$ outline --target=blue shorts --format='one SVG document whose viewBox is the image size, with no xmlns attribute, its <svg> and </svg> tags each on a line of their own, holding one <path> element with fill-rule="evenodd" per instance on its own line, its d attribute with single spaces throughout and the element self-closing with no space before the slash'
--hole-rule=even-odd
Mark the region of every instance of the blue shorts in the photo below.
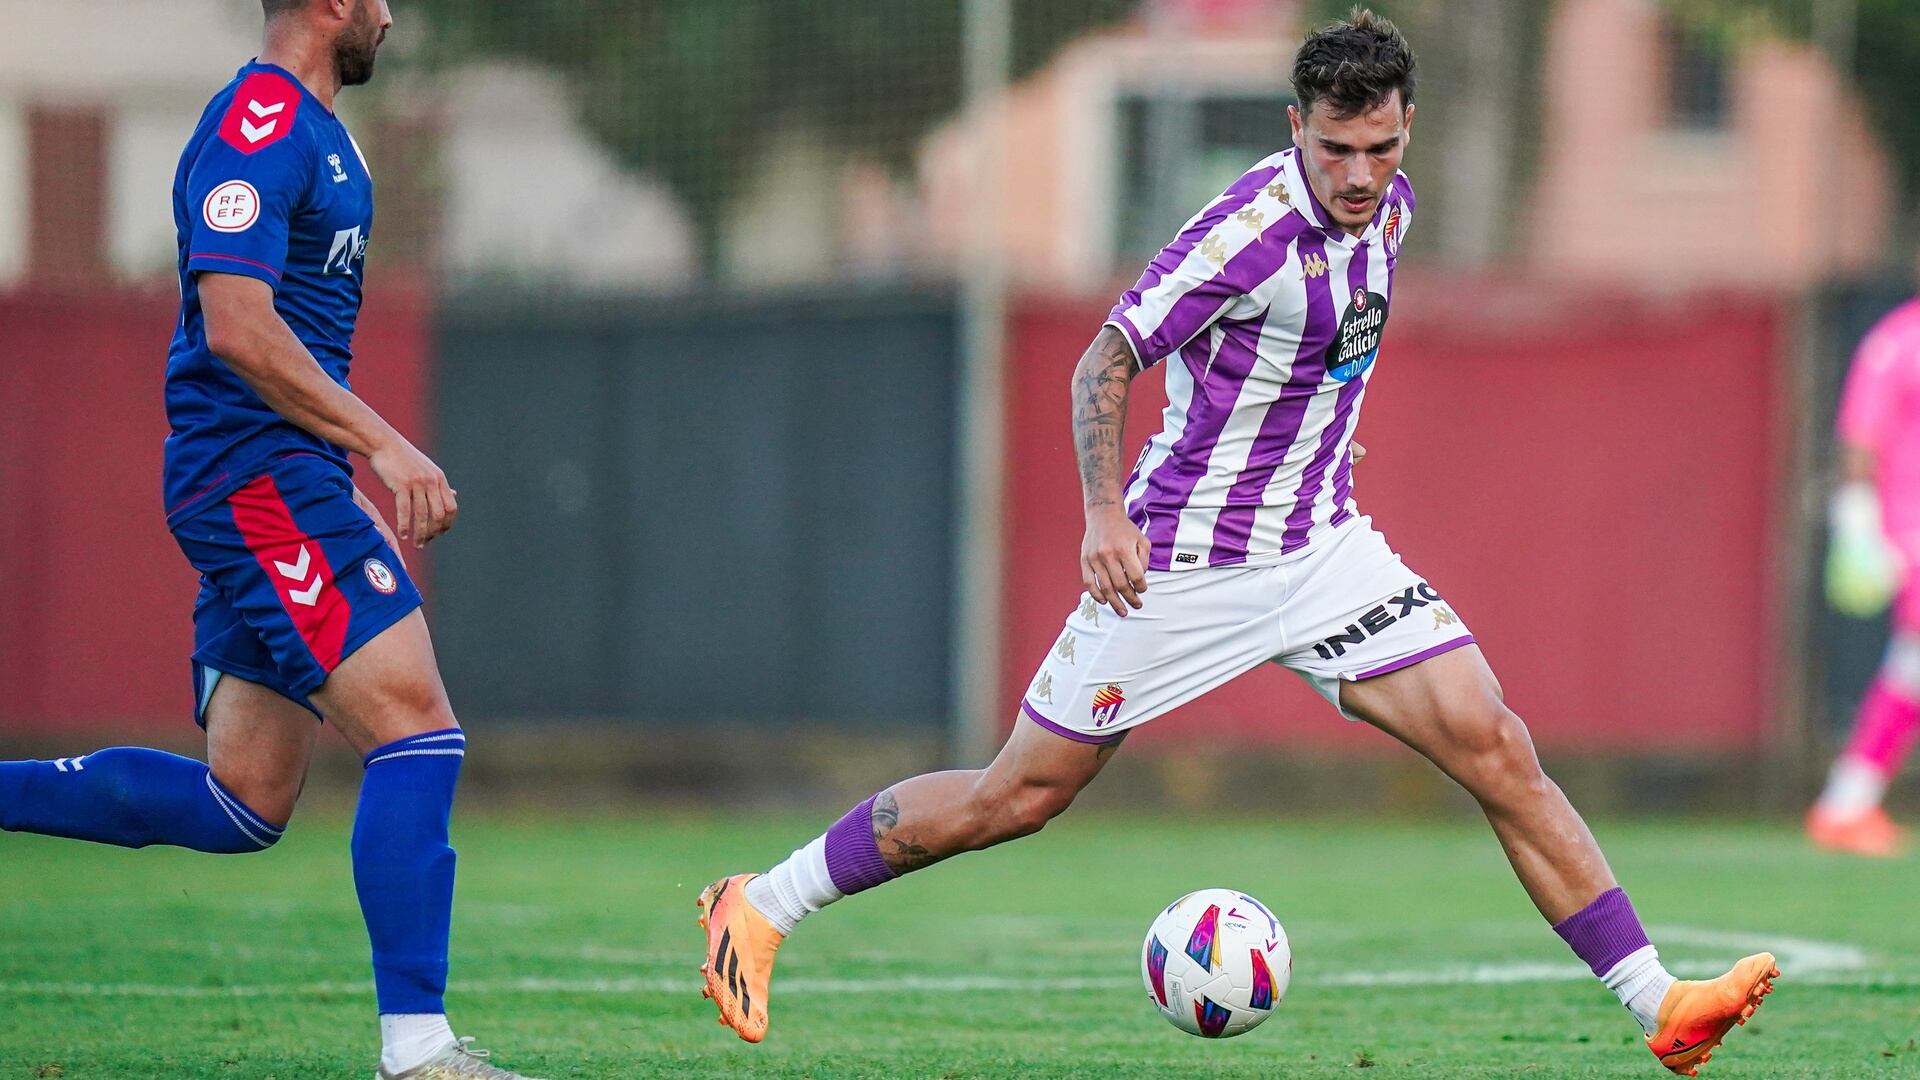
<svg viewBox="0 0 1920 1080">
<path fill-rule="evenodd" d="M 202 578 L 195 610 L 194 678 L 197 721 L 204 725 L 204 708 L 220 673 L 259 683 L 313 711 L 308 698 L 347 656 L 420 606 L 423 600 L 396 553 L 388 546 L 368 514 L 355 503 L 348 474 L 316 455 L 296 454 L 274 461 L 266 471 L 220 502 L 175 525 L 173 536 Z"/>
</svg>

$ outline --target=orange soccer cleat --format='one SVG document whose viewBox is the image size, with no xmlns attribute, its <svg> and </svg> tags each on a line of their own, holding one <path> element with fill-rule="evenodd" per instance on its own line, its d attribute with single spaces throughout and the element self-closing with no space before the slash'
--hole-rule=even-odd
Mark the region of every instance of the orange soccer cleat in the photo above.
<svg viewBox="0 0 1920 1080">
<path fill-rule="evenodd" d="M 698 921 L 707 934 L 707 959 L 700 969 L 706 980 L 702 995 L 715 1001 L 721 1023 L 734 1029 L 742 1040 L 757 1043 L 764 1039 L 768 1028 L 768 991 L 776 953 L 784 938 L 747 900 L 743 888 L 757 874 L 739 874 L 716 881 L 703 890 L 697 902 L 702 912 Z"/>
<path fill-rule="evenodd" d="M 1781 975 L 1772 954 L 1763 952 L 1741 959 L 1728 973 L 1708 981 L 1676 981 L 1666 994 L 1658 1009 L 1658 1026 L 1654 1034 L 1647 1037 L 1647 1043 L 1662 1065 L 1679 1075 L 1694 1076 L 1734 1026 L 1745 1024 L 1773 988 L 1771 981 Z"/>
<path fill-rule="evenodd" d="M 1892 821 L 1883 809 L 1877 806 L 1857 814 L 1839 815 L 1816 807 L 1807 815 L 1806 828 L 1809 839 L 1817 846 L 1828 850 L 1871 857 L 1888 858 L 1903 854 L 1907 845 L 1906 831 Z"/>
</svg>

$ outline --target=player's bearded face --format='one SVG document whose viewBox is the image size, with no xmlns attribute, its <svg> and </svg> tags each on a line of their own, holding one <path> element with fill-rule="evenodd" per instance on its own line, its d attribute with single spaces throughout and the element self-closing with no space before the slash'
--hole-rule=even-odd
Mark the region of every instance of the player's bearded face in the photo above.
<svg viewBox="0 0 1920 1080">
<path fill-rule="evenodd" d="M 373 73 L 377 51 L 391 22 L 384 0 L 356 0 L 352 15 L 347 26 L 336 39 L 334 45 L 334 60 L 344 86 L 362 85 L 370 81 Z"/>
<path fill-rule="evenodd" d="M 1307 177 L 1315 195 L 1339 227 L 1357 234 L 1369 224 L 1402 161 L 1412 126 L 1414 107 L 1402 107 L 1397 89 L 1382 104 L 1348 118 L 1333 117 L 1325 101 L 1317 102 L 1304 118 L 1294 106 L 1289 108 L 1294 141 L 1300 149 Z"/>
</svg>

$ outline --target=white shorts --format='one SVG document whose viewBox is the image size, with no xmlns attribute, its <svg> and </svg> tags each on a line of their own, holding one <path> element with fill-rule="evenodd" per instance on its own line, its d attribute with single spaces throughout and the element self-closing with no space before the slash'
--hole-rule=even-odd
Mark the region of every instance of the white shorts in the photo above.
<svg viewBox="0 0 1920 1080">
<path fill-rule="evenodd" d="M 1361 516 L 1301 557 L 1274 564 L 1149 573 L 1143 608 L 1121 618 L 1085 593 L 1022 701 L 1025 715 L 1058 734 L 1082 742 L 1108 742 L 1270 660 L 1298 673 L 1337 709 L 1340 684 L 1385 674 L 1474 642 L 1462 620 L 1435 590 L 1403 563 L 1367 518 Z"/>
</svg>

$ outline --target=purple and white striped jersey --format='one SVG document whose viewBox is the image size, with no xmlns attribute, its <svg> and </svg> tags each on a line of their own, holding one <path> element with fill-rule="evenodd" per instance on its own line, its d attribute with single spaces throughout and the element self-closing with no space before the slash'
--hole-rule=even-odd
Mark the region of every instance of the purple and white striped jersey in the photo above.
<svg viewBox="0 0 1920 1080">
<path fill-rule="evenodd" d="M 1129 481 L 1125 497 L 1129 516 L 1152 543 L 1148 568 L 1162 571 L 1279 561 L 1305 551 L 1331 529 L 1353 518 L 1351 440 L 1386 320 L 1397 256 L 1413 214 L 1415 198 L 1406 176 L 1397 173 L 1367 230 L 1358 238 L 1339 229 L 1311 191 L 1294 148 L 1263 160 L 1183 228 L 1113 309 L 1108 322 L 1126 334 L 1144 368 L 1174 356 L 1165 376 L 1169 400 L 1161 431 L 1148 443 Z"/>
</svg>

